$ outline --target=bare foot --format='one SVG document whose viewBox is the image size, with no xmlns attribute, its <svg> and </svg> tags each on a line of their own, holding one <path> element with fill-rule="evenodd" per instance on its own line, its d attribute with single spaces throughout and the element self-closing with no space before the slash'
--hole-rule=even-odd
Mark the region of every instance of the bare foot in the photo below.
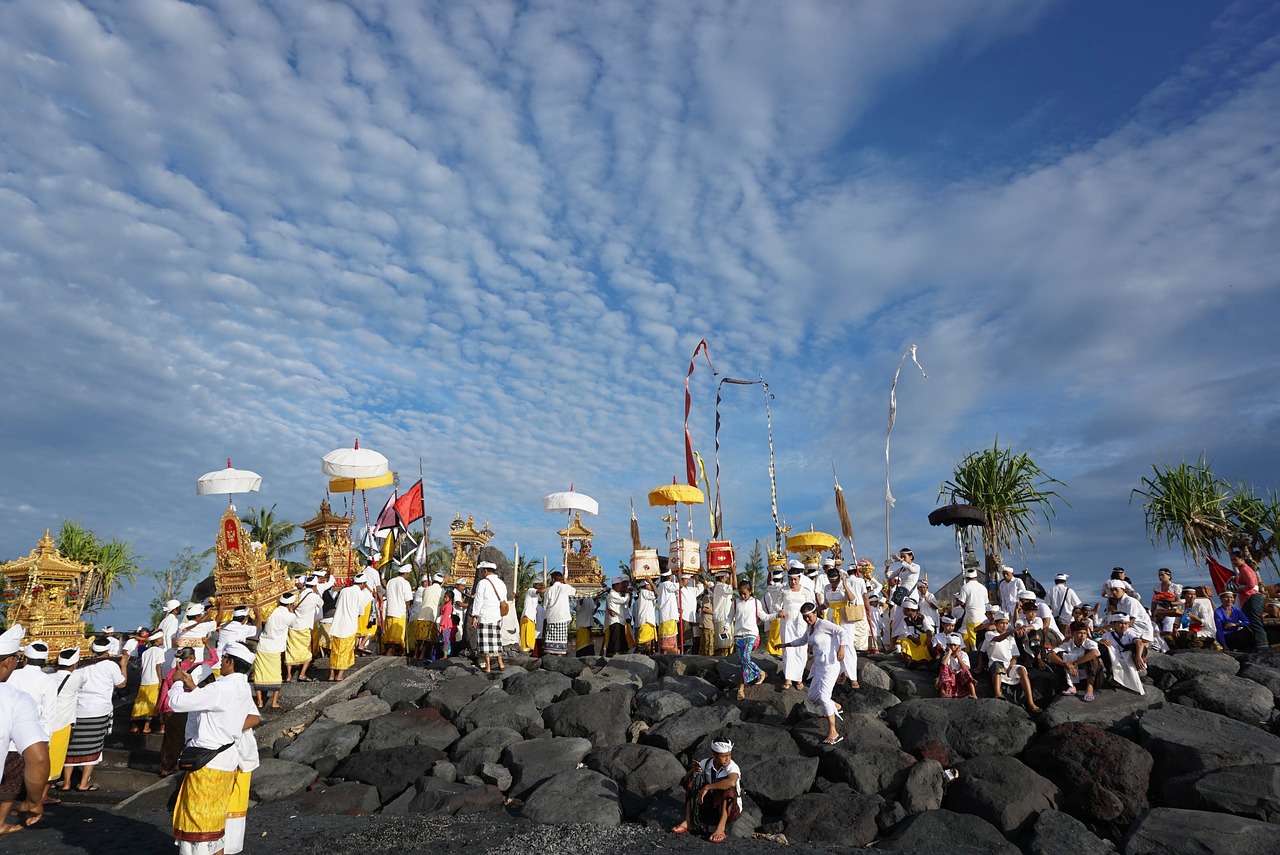
<svg viewBox="0 0 1280 855">
<path fill-rule="evenodd" d="M 736 694 L 736 700 L 745 700 L 745 690 L 740 686 Z"/>
</svg>

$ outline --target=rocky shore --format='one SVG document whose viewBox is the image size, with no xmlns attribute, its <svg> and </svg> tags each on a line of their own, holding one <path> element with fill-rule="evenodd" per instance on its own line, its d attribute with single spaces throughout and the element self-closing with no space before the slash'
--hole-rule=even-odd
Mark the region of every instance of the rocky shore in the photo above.
<svg viewBox="0 0 1280 855">
<path fill-rule="evenodd" d="M 504 674 L 484 675 L 463 659 L 420 665 L 382 659 L 258 729 L 264 760 L 254 777 L 245 851 L 281 854 L 357 851 L 504 853 L 699 851 L 709 843 L 667 832 L 680 819 L 680 779 L 692 758 L 707 757 L 712 736 L 728 736 L 743 774 L 744 810 L 728 844 L 743 852 L 828 852 L 868 846 L 887 852 L 929 853 L 1243 853 L 1280 851 L 1280 651 L 1239 657 L 1222 653 L 1193 651 L 1151 656 L 1145 696 L 1105 689 L 1092 704 L 1057 695 L 1041 680 L 1047 712 L 1034 718 L 1004 699 L 937 699 L 928 673 L 903 669 L 892 657 L 860 658 L 860 690 L 841 690 L 843 743 L 824 747 L 825 721 L 815 716 L 802 693 L 778 689 L 776 678 L 734 701 L 736 668 L 725 660 L 700 657 L 513 658 Z M 171 852 L 166 804 L 173 788 L 162 783 L 121 806 L 63 805 L 38 829 L 0 840 L 0 853 Z M 760 655 L 759 665 L 773 678 L 778 662 Z"/>
</svg>

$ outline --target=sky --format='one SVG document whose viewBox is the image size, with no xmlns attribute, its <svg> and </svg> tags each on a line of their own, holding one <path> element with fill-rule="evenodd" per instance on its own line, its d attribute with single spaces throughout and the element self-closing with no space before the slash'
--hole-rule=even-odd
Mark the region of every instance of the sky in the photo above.
<svg viewBox="0 0 1280 855">
<path fill-rule="evenodd" d="M 0 6 L 0 417 L 7 467 L 0 485 L 0 558 L 19 558 L 66 518 L 133 544 L 149 569 L 214 543 L 223 500 L 195 495 L 196 478 L 231 461 L 264 476 L 262 490 L 236 499 L 300 523 L 326 495 L 321 456 L 357 441 L 386 455 L 406 487 L 424 470 L 427 510 L 441 534 L 456 511 L 490 522 L 506 552 L 555 553 L 562 519 L 541 512 L 541 496 L 571 486 L 600 500 L 596 549 L 609 570 L 628 555 L 631 500 L 648 546 L 667 538 L 647 491 L 683 473 L 683 384 L 693 348 L 705 338 L 717 378 L 702 359 L 691 379 L 691 435 L 714 478 L 714 403 L 718 378 L 765 379 L 770 386 L 779 509 L 793 529 L 837 530 L 832 467 L 848 495 L 858 554 L 885 557 L 885 429 L 893 372 L 912 343 L 928 379 L 907 362 L 899 380 L 890 465 L 892 549 L 910 545 L 940 585 L 960 566 L 952 533 L 925 520 L 959 458 L 998 441 L 1066 483 L 1054 522 L 1015 563 L 1046 581 L 1061 571 L 1090 593 L 1119 564 L 1147 591 L 1164 564 L 1182 581 L 1206 577 L 1178 553 L 1153 548 L 1131 492 L 1154 465 L 1207 456 L 1218 474 L 1265 488 L 1280 485 L 1275 378 L 1280 362 L 1280 8 L 1265 2 L 652 2 L 648 3 L 173 0 L 13 0 Z M 759 386 L 723 387 L 719 480 L 727 534 L 743 552 L 772 537 L 764 399 Z M 152 591 L 146 581 L 120 592 L 97 623 L 144 623 Z M 706 510 L 694 508 L 694 535 L 706 537 Z"/>
</svg>

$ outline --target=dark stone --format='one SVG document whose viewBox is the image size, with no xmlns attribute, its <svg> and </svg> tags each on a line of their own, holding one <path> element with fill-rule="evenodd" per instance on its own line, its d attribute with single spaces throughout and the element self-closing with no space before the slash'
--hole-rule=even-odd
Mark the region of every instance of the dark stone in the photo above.
<svg viewBox="0 0 1280 855">
<path fill-rule="evenodd" d="M 339 764 L 335 771 L 336 775 L 345 779 L 370 784 L 378 788 L 380 803 L 387 803 L 411 786 L 414 781 L 428 774 L 434 763 L 444 758 L 443 752 L 430 746 L 416 745 L 398 747 L 368 752 L 360 752 L 349 756 Z"/>
<path fill-rule="evenodd" d="M 1003 700 L 962 698 L 958 699 L 923 699 L 904 702 L 885 711 L 885 720 L 897 735 L 903 748 L 910 751 L 915 744 L 922 742 L 936 742 L 946 747 L 951 754 L 964 758 L 992 755 L 1013 755 L 1023 750 L 1035 735 L 1036 727 L 1023 709 Z"/>
<path fill-rule="evenodd" d="M 377 696 L 369 696 L 354 698 L 331 705 L 324 710 L 323 717 L 344 724 L 350 724 L 364 722 L 390 712 L 391 708 L 390 704 Z"/>
<path fill-rule="evenodd" d="M 302 764 L 271 758 L 266 758 L 261 760 L 258 768 L 253 771 L 250 783 L 250 797 L 260 802 L 268 802 L 286 799 L 306 790 L 319 776 L 313 768 Z"/>
<path fill-rule="evenodd" d="M 859 685 L 864 689 L 875 689 L 885 691 L 891 691 L 892 683 L 889 673 L 864 656 L 859 656 L 857 671 Z"/>
<path fill-rule="evenodd" d="M 331 755 L 340 760 L 352 752 L 360 741 L 363 731 L 358 725 L 343 724 L 320 717 L 304 730 L 292 743 L 277 754 L 278 759 L 310 765 L 320 758 Z"/>
<path fill-rule="evenodd" d="M 640 654 L 619 654 L 605 660 L 608 668 L 628 671 L 638 677 L 643 685 L 647 685 L 659 679 L 659 671 L 657 663 L 651 657 Z"/>
<path fill-rule="evenodd" d="M 1273 704 L 1280 705 L 1280 668 L 1272 667 L 1251 663 L 1247 663 L 1241 669 L 1239 676 L 1257 683 L 1265 687 L 1273 694 Z"/>
<path fill-rule="evenodd" d="M 885 834 L 890 832 L 909 815 L 902 803 L 897 801 L 891 801 L 884 805 L 877 816 L 876 821 L 880 833 Z"/>
<path fill-rule="evenodd" d="M 615 689 L 604 693 L 571 697 L 547 707 L 542 714 L 541 721 L 555 736 L 588 738 L 598 747 L 607 747 L 626 743 L 630 718 L 632 694 L 628 690 Z"/>
<path fill-rule="evenodd" d="M 419 782 L 419 791 L 408 806 L 408 812 L 413 814 L 444 815 L 469 815 L 499 808 L 506 802 L 503 793 L 493 786 L 476 786 L 427 778 Z"/>
<path fill-rule="evenodd" d="M 729 829 L 729 837 L 741 839 L 750 838 L 760 827 L 763 821 L 763 810 L 745 793 L 742 797 L 741 815 L 734 822 Z"/>
<path fill-rule="evenodd" d="M 299 814 L 318 815 L 331 815 L 335 814 L 352 815 L 371 813 L 379 808 L 380 802 L 377 787 L 357 782 L 346 782 L 317 788 L 306 793 L 298 800 L 296 809 Z"/>
<path fill-rule="evenodd" d="M 319 778 L 324 779 L 329 778 L 341 760 L 335 755 L 325 755 L 311 764 L 316 771 Z"/>
<path fill-rule="evenodd" d="M 560 773 L 549 779 L 527 798 L 521 810 L 521 815 L 531 821 L 543 824 L 586 824 L 603 827 L 615 827 L 621 824 L 622 815 L 617 784 L 607 777 L 589 769 L 572 769 Z"/>
<path fill-rule="evenodd" d="M 790 801 L 807 792 L 813 784 L 819 767 L 819 757 L 790 757 L 782 756 L 738 761 L 742 775 L 741 790 L 750 795 L 765 809 L 775 811 L 784 809 Z"/>
<path fill-rule="evenodd" d="M 1097 837 L 1079 820 L 1065 813 L 1054 810 L 1045 810 L 1036 818 L 1029 847 L 1032 855 L 1062 855 L 1067 852 L 1073 855 L 1114 855 L 1115 849 L 1111 843 Z"/>
<path fill-rule="evenodd" d="M 554 776 L 577 767 L 592 749 L 591 741 L 583 738 L 555 738 L 534 740 L 517 743 L 507 748 L 502 754 L 502 764 L 511 770 L 514 779 L 509 794 L 517 798 L 527 798 L 527 794 Z"/>
<path fill-rule="evenodd" d="M 1173 779 L 1166 784 L 1164 791 L 1165 801 L 1172 807 L 1221 812 L 1272 823 L 1280 823 L 1280 765 L 1270 763 L 1228 767 Z"/>
<path fill-rule="evenodd" d="M 539 712 L 532 702 L 525 698 L 514 698 L 498 689 L 493 689 L 476 698 L 459 712 L 453 720 L 460 731 L 467 732 L 482 727 L 506 727 L 519 731 L 534 725 L 540 725 L 542 720 Z"/>
<path fill-rule="evenodd" d="M 582 660 L 572 656 L 543 656 L 539 661 L 541 670 L 562 674 L 572 679 L 578 677 L 586 666 Z"/>
<path fill-rule="evenodd" d="M 806 793 L 793 800 L 786 808 L 784 816 L 788 841 L 830 844 L 851 847 L 866 846 L 876 839 L 879 831 L 876 820 L 884 803 L 877 795 L 846 795 L 815 793 Z"/>
<path fill-rule="evenodd" d="M 392 705 L 391 709 L 396 712 L 405 711 L 419 708 L 418 704 L 410 701 L 399 701 Z"/>
<path fill-rule="evenodd" d="M 730 723 L 739 720 L 740 712 L 735 707 L 717 706 L 690 709 L 663 721 L 642 736 L 643 743 L 654 745 L 676 754 L 682 753 L 704 736 L 716 732 Z"/>
<path fill-rule="evenodd" d="M 820 767 L 823 773 L 832 779 L 848 782 L 854 793 L 867 794 L 880 794 L 887 798 L 894 798 L 905 782 L 909 771 L 916 762 L 912 756 L 895 747 L 889 747 L 873 743 L 865 745 L 850 743 L 846 742 L 824 751 L 820 756 Z"/>
<path fill-rule="evenodd" d="M 716 657 L 704 656 L 675 656 L 667 654 L 662 654 L 652 657 L 658 665 L 660 672 L 667 676 L 695 676 L 713 683 L 717 678 L 717 667 L 722 660 Z"/>
<path fill-rule="evenodd" d="M 849 749 L 853 746 L 864 747 L 875 746 L 897 750 L 900 746 L 898 738 L 885 722 L 876 717 L 858 714 L 847 714 L 836 722 L 837 732 L 845 738 L 836 748 Z M 791 727 L 791 735 L 804 754 L 815 755 L 828 751 L 829 747 L 822 744 L 828 734 L 828 726 L 825 718 L 809 718 Z"/>
<path fill-rule="evenodd" d="M 943 767 L 934 760 L 923 760 L 910 768 L 900 794 L 900 801 L 907 814 L 915 814 L 939 809 L 942 804 L 946 783 L 943 774 Z"/>
<path fill-rule="evenodd" d="M 1147 657 L 1148 673 L 1152 680 L 1163 688 L 1168 685 L 1202 675 L 1236 676 L 1240 669 L 1240 663 L 1234 658 L 1226 653 L 1204 650 L 1187 650 L 1169 654 L 1163 654 L 1153 651 Z"/>
<path fill-rule="evenodd" d="M 1103 827 L 1108 836 L 1119 837 L 1148 806 L 1148 790 L 1153 761 L 1150 753 L 1129 740 L 1090 724 L 1072 722 L 1057 726 L 1048 731 L 1021 756 L 1026 764 L 1055 783 L 1063 792 L 1063 807 L 1093 827 Z"/>
<path fill-rule="evenodd" d="M 1214 713 L 1174 704 L 1144 713 L 1138 723 L 1139 742 L 1152 754 L 1155 761 L 1153 780 L 1160 781 L 1183 774 L 1239 765 L 1280 762 L 1280 738 L 1259 729 Z"/>
<path fill-rule="evenodd" d="M 719 739 L 726 739 L 734 744 L 733 759 L 741 765 L 744 761 L 751 762 L 772 757 L 801 757 L 802 753 L 790 731 L 784 727 L 767 725 L 752 722 L 734 721 L 702 738 L 687 752 L 689 761 L 705 759 L 711 756 L 711 743 Z"/>
<path fill-rule="evenodd" d="M 883 689 L 870 687 L 864 685 L 861 689 L 853 691 L 840 698 L 844 714 L 862 714 L 875 716 L 884 710 L 897 705 L 901 702 L 899 698 L 891 692 Z"/>
<path fill-rule="evenodd" d="M 1003 837 L 1000 831 L 980 817 L 943 810 L 931 810 L 909 817 L 900 825 L 892 838 L 878 842 L 875 849 L 885 852 L 896 852 L 905 855 L 1021 855 L 1019 849 Z"/>
<path fill-rule="evenodd" d="M 418 794 L 414 788 L 410 788 L 387 804 L 382 807 L 379 813 L 385 816 L 405 816 L 409 813 L 409 808 Z"/>
<path fill-rule="evenodd" d="M 655 723 L 691 708 L 691 702 L 682 695 L 672 691 L 659 689 L 652 690 L 646 689 L 637 694 L 635 714 L 638 718 L 650 723 Z"/>
<path fill-rule="evenodd" d="M 360 744 L 360 752 L 411 745 L 426 745 L 443 751 L 459 739 L 459 731 L 453 724 L 445 720 L 436 709 L 427 708 L 392 712 L 370 720 L 366 733 Z"/>
<path fill-rule="evenodd" d="M 604 668 L 597 672 L 585 670 L 581 675 L 573 680 L 573 691 L 579 695 L 591 695 L 613 690 L 627 690 L 632 697 L 643 684 L 640 678 L 632 672 L 621 669 Z"/>
<path fill-rule="evenodd" d="M 645 686 L 645 690 L 664 690 L 676 692 L 687 699 L 692 706 L 704 706 L 713 702 L 720 694 L 719 690 L 707 680 L 697 676 L 664 676 L 656 682 Z"/>
<path fill-rule="evenodd" d="M 1015 757 L 994 755 L 971 758 L 958 767 L 959 777 L 948 786 L 943 803 L 948 810 L 976 815 L 991 823 L 1005 835 L 1015 836 L 1029 832 L 1036 816 L 1042 811 L 1057 809 L 1060 792 L 1055 784 L 1037 774 Z"/>
<path fill-rule="evenodd" d="M 892 693 L 904 702 L 915 699 L 935 699 L 939 697 L 935 684 L 933 674 L 926 670 L 919 670 L 904 668 L 896 668 L 889 672 Z"/>
<path fill-rule="evenodd" d="M 441 760 L 432 765 L 430 772 L 430 777 L 443 781 L 452 783 L 458 779 L 457 767 L 452 763 L 448 761 Z"/>
<path fill-rule="evenodd" d="M 1079 696 L 1057 696 L 1047 707 L 1040 721 L 1043 725 L 1051 728 L 1070 722 L 1088 723 L 1106 730 L 1124 731 L 1136 720 L 1137 715 L 1165 702 L 1165 697 L 1161 689 L 1145 684 L 1145 694 L 1139 695 L 1124 689 L 1105 689 L 1097 692 L 1095 701 L 1087 704 L 1082 702 Z"/>
<path fill-rule="evenodd" d="M 381 671 L 370 679 L 365 685 L 366 689 L 391 705 L 404 701 L 419 703 L 426 694 L 436 688 L 442 678 L 440 674 L 423 669 L 404 666 L 392 666 Z"/>
<path fill-rule="evenodd" d="M 481 766 L 478 775 L 482 783 L 495 786 L 498 790 L 505 792 L 509 790 L 513 782 L 513 778 L 509 770 L 497 763 L 486 763 Z"/>
<path fill-rule="evenodd" d="M 459 776 L 475 774 L 483 764 L 499 761 L 507 747 L 522 741 L 521 734 L 509 728 L 501 727 L 477 729 L 465 735 L 448 750 Z"/>
<path fill-rule="evenodd" d="M 685 769 L 678 759 L 667 751 L 651 746 L 632 744 L 595 749 L 587 758 L 588 767 L 614 780 L 621 789 L 646 799 L 678 785 L 683 777 Z"/>
<path fill-rule="evenodd" d="M 504 690 L 513 697 L 530 699 L 540 711 L 557 701 L 569 696 L 572 692 L 573 680 L 565 675 L 542 669 L 532 671 L 519 671 L 503 683 Z"/>
<path fill-rule="evenodd" d="M 652 797 L 646 806 L 636 819 L 639 824 L 650 829 L 667 832 L 682 821 L 685 795 L 681 787 L 674 787 Z"/>
<path fill-rule="evenodd" d="M 1144 813 L 1130 830 L 1122 846 L 1125 855 L 1236 855 L 1265 855 L 1280 851 L 1280 826 L 1228 814 L 1168 808 L 1155 808 Z"/>
<path fill-rule="evenodd" d="M 1267 723 L 1274 706 L 1274 697 L 1269 689 L 1251 680 L 1240 677 L 1213 675 L 1200 675 L 1179 683 L 1169 691 L 1168 696 L 1173 702 L 1216 713 L 1249 724 Z"/>
<path fill-rule="evenodd" d="M 446 681 L 425 695 L 425 705 L 440 712 L 448 720 L 454 721 L 462 710 L 472 702 L 478 695 L 493 688 L 493 684 L 486 676 L 460 676 Z"/>
</svg>

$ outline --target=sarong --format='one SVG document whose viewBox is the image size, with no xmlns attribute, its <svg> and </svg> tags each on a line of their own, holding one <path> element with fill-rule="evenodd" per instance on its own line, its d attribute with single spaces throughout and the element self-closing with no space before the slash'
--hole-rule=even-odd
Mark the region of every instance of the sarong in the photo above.
<svg viewBox="0 0 1280 855">
<path fill-rule="evenodd" d="M 714 656 L 715 650 L 713 645 L 714 627 L 701 626 L 698 638 L 697 649 L 698 655 L 707 656 Z"/>
<path fill-rule="evenodd" d="M 981 624 L 971 623 L 965 623 L 962 635 L 967 650 L 971 652 L 978 650 L 977 627 Z"/>
<path fill-rule="evenodd" d="M 734 638 L 730 633 L 730 628 L 728 622 L 718 622 L 716 624 L 712 641 L 714 650 L 718 653 L 721 651 L 731 651 L 734 647 Z"/>
<path fill-rule="evenodd" d="M 911 662 L 929 662 L 932 658 L 932 653 L 924 637 L 915 640 L 908 635 L 899 640 L 899 649 Z"/>
<path fill-rule="evenodd" d="M 73 725 L 69 739 L 67 755 L 64 765 L 70 767 L 95 765 L 101 762 L 103 746 L 111 725 L 111 714 L 102 716 L 85 718 L 78 718 Z"/>
<path fill-rule="evenodd" d="M 63 768 L 67 754 L 68 745 L 72 726 L 68 725 L 52 733 L 49 747 L 50 763 L 50 781 L 56 780 L 62 776 Z"/>
<path fill-rule="evenodd" d="M 544 654 L 563 656 L 567 651 L 569 621 L 558 623 L 546 622 L 544 634 Z"/>
<path fill-rule="evenodd" d="M 590 628 L 578 627 L 576 633 L 576 650 L 578 655 L 594 655 L 594 643 Z"/>
<path fill-rule="evenodd" d="M 256 654 L 252 674 L 252 684 L 257 691 L 278 690 L 282 683 L 281 653 L 267 653 L 259 649 Z"/>
<path fill-rule="evenodd" d="M 225 855 L 236 855 L 243 850 L 245 823 L 249 802 L 251 772 L 237 771 L 229 802 L 223 842 Z"/>
<path fill-rule="evenodd" d="M 501 636 L 501 622 L 488 623 L 480 622 L 477 629 L 477 652 L 482 655 L 497 655 L 502 653 Z"/>
<path fill-rule="evenodd" d="M 766 652 L 774 656 L 782 656 L 781 637 L 781 619 L 776 619 L 770 622 L 766 646 Z"/>
<path fill-rule="evenodd" d="M 404 617 L 387 617 L 384 622 L 383 628 L 382 643 L 385 645 L 403 645 L 405 640 L 406 620 Z"/>
<path fill-rule="evenodd" d="M 642 623 L 639 628 L 636 640 L 636 645 L 652 645 L 656 639 L 656 628 L 654 624 L 650 623 Z"/>
<path fill-rule="evenodd" d="M 660 621 L 658 628 L 658 650 L 662 653 L 680 654 L 678 634 L 679 621 L 675 620 Z"/>
<path fill-rule="evenodd" d="M 686 800 L 690 802 L 690 812 L 695 828 L 699 833 L 706 834 L 718 827 L 721 812 L 727 804 L 726 833 L 741 814 L 737 801 L 737 788 L 708 791 L 700 806 L 696 801 L 697 793 L 686 788 Z"/>
<path fill-rule="evenodd" d="M 372 612 L 372 601 L 363 610 L 357 622 L 356 636 L 372 636 L 376 629 L 376 621 L 374 626 L 369 625 Z"/>
<path fill-rule="evenodd" d="M 869 623 L 865 619 L 858 621 L 851 621 L 846 625 L 848 630 L 852 635 L 852 644 L 854 649 L 860 652 L 868 652 L 870 644 L 870 634 Z"/>
<path fill-rule="evenodd" d="M 330 669 L 336 671 L 344 671 L 353 666 L 355 659 L 354 649 L 355 641 L 355 635 L 344 638 L 331 637 Z"/>
<path fill-rule="evenodd" d="M 742 683 L 743 687 L 753 683 L 763 675 L 762 670 L 752 660 L 751 655 L 756 645 L 757 637 L 753 636 L 736 636 L 734 641 L 739 661 Z"/>
<path fill-rule="evenodd" d="M 435 622 L 427 621 L 417 620 L 413 622 L 414 629 L 413 633 L 415 643 L 428 644 L 436 644 L 440 639 L 438 626 Z"/>
<path fill-rule="evenodd" d="M 821 663 L 815 660 L 810 684 L 807 695 L 808 700 L 821 707 L 824 715 L 829 716 L 835 715 L 837 707 L 832 698 L 836 680 L 840 672 L 839 663 Z"/>
<path fill-rule="evenodd" d="M 313 634 L 312 652 L 314 656 L 318 655 L 322 650 L 329 651 L 331 644 L 330 637 L 328 632 L 330 624 L 326 623 L 320 623 Z"/>
<path fill-rule="evenodd" d="M 144 719 L 156 716 L 158 711 L 159 683 L 148 685 L 139 685 L 131 713 L 131 719 Z"/>
<path fill-rule="evenodd" d="M 173 815 L 173 830 L 175 842 L 198 844 L 219 844 L 209 848 L 208 852 L 215 852 L 221 848 L 231 796 L 237 772 L 211 769 L 207 766 L 185 775 L 178 793 Z M 201 848 L 185 847 L 187 851 L 198 852 Z"/>
<path fill-rule="evenodd" d="M 521 649 L 527 652 L 533 650 L 536 644 L 537 640 L 536 626 L 533 620 L 526 618 L 521 618 L 519 624 L 519 633 Z"/>
<path fill-rule="evenodd" d="M 975 682 L 969 669 L 965 668 L 954 672 L 950 667 L 942 667 L 939 671 L 938 686 L 941 696 L 947 698 L 956 698 L 969 697 L 969 687 Z"/>
<path fill-rule="evenodd" d="M 18 794 L 23 788 L 25 776 L 25 760 L 22 754 L 16 751 L 9 751 L 6 756 L 3 765 L 3 770 L 0 774 L 0 801 L 15 801 Z"/>
<path fill-rule="evenodd" d="M 285 655 L 286 663 L 291 666 L 297 666 L 305 664 L 312 659 L 312 630 L 295 630 L 291 629 L 288 634 L 287 646 Z"/>
</svg>

